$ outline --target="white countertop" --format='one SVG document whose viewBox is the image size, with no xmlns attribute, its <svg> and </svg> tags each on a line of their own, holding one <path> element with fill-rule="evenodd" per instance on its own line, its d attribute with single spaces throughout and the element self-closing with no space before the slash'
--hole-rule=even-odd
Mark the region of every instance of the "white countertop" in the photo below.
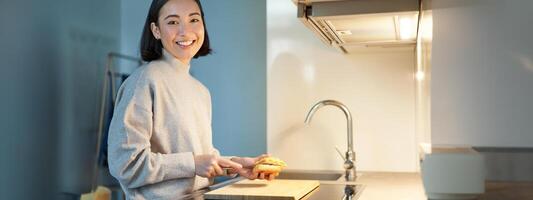
<svg viewBox="0 0 533 200">
<path fill-rule="evenodd" d="M 356 183 L 366 185 L 358 200 L 382 200 L 386 199 L 405 200 L 426 200 L 427 198 L 425 195 L 421 178 L 419 173 L 406 173 L 384 172 L 362 172 L 362 175 L 357 179 Z"/>
</svg>

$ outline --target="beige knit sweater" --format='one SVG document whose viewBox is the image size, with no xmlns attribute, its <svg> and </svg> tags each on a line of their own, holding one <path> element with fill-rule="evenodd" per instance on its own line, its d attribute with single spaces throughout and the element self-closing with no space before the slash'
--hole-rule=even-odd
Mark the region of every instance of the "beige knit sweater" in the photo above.
<svg viewBox="0 0 533 200">
<path fill-rule="evenodd" d="M 118 180 L 128 199 L 176 199 L 195 190 L 209 185 L 210 180 L 195 175 L 195 168 L 193 155 L 208 154 L 219 154 L 212 144 L 211 127 L 211 102 L 209 90 L 189 74 L 189 66 L 184 64 L 164 50 L 163 58 L 149 63 L 137 69 L 123 84 L 119 90 L 115 109 L 109 132 L 108 144 L 110 173 Z"/>
</svg>

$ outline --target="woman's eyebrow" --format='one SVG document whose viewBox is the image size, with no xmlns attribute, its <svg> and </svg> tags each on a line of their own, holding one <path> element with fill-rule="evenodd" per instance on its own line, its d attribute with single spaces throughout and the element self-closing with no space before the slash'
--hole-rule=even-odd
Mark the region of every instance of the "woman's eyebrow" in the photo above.
<svg viewBox="0 0 533 200">
<path fill-rule="evenodd" d="M 173 14 L 169 15 L 164 18 L 165 20 L 172 17 L 180 18 L 180 16 L 176 14 Z"/>
<path fill-rule="evenodd" d="M 180 16 L 176 14 L 173 14 L 169 15 L 164 18 L 165 20 L 172 17 L 180 18 Z M 196 12 L 189 14 L 189 16 L 195 16 L 193 15 L 201 16 L 200 13 Z"/>
</svg>

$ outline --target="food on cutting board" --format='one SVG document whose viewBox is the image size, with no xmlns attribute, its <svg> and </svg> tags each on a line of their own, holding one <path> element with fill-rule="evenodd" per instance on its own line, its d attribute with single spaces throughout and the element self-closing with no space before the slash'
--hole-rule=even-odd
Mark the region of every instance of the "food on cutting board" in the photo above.
<svg viewBox="0 0 533 200">
<path fill-rule="evenodd" d="M 269 156 L 261 159 L 255 163 L 255 168 L 254 166 L 253 172 L 274 174 L 277 176 L 281 170 L 287 166 L 285 162 L 278 158 Z"/>
</svg>

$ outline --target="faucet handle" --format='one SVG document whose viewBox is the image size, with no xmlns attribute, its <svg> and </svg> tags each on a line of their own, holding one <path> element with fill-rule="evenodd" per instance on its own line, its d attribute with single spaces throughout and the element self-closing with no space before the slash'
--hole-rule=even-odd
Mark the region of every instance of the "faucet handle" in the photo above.
<svg viewBox="0 0 533 200">
<path fill-rule="evenodd" d="M 336 146 L 335 148 L 336 150 L 339 155 L 344 161 L 343 168 L 347 170 L 352 169 L 354 166 L 354 162 L 351 160 L 347 158 L 349 157 L 344 157 L 341 152 Z"/>
<path fill-rule="evenodd" d="M 338 147 L 335 146 L 335 149 L 341 158 L 345 161 L 348 159 L 346 158 L 345 158 L 341 152 L 338 148 Z"/>
</svg>

